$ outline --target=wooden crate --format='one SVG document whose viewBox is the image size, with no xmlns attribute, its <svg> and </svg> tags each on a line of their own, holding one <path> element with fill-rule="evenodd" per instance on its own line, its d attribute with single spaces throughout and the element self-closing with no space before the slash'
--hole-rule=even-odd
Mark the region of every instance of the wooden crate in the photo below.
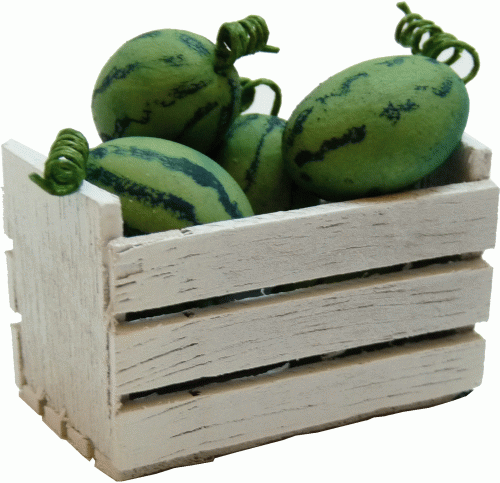
<svg viewBox="0 0 500 483">
<path fill-rule="evenodd" d="M 417 189 L 397 194 L 335 203 L 135 237 L 123 238 L 120 199 L 86 182 L 77 193 L 64 197 L 50 196 L 27 178 L 31 172 L 43 172 L 45 157 L 12 140 L 3 146 L 5 232 L 14 243 L 7 255 L 11 309 L 22 314 L 22 322 L 12 325 L 16 379 L 21 398 L 59 435 L 113 479 L 124 480 L 179 466 L 209 461 L 218 456 L 296 435 L 322 430 L 374 417 L 451 401 L 481 384 L 485 342 L 474 330 L 474 324 L 488 319 L 493 269 L 481 258 L 482 252 L 495 246 L 499 189 L 489 178 L 491 150 L 465 134 L 460 147 L 444 166 L 423 181 Z"/>
</svg>

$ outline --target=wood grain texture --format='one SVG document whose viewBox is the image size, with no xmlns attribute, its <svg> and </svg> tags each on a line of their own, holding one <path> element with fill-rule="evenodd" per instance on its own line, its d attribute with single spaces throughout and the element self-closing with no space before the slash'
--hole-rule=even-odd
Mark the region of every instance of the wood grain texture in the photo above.
<svg viewBox="0 0 500 483">
<path fill-rule="evenodd" d="M 260 445 L 276 442 L 295 436 L 328 430 L 368 420 L 373 418 L 387 416 L 406 411 L 411 411 L 428 408 L 453 401 L 466 395 L 471 391 L 465 391 L 440 397 L 399 406 L 393 406 L 356 416 L 348 419 L 309 428 L 305 430 L 272 437 L 262 441 L 254 441 L 214 451 L 195 454 L 186 457 L 182 457 L 150 465 L 142 466 L 129 470 L 119 470 L 113 466 L 113 462 L 97 450 L 95 454 L 95 466 L 116 481 L 125 481 L 183 466 L 202 464 L 214 461 L 215 458 L 239 451 L 250 449 Z M 304 454 L 302 460 L 308 462 L 308 455 Z M 259 464 L 259 460 L 255 460 L 255 464 Z"/>
<path fill-rule="evenodd" d="M 12 324 L 11 325 L 12 342 L 13 352 L 14 366 L 15 382 L 18 388 L 20 388 L 27 383 L 26 382 L 24 375 L 22 356 L 21 339 L 21 323 L 20 322 Z"/>
<path fill-rule="evenodd" d="M 250 443 L 260 444 L 270 439 L 295 433 L 391 407 L 396 407 L 441 397 L 470 389 L 480 384 L 483 370 L 484 340 L 472 331 L 440 339 L 412 344 L 320 363 L 269 375 L 203 388 L 194 396 L 189 393 L 180 393 L 157 399 L 149 403 L 141 401 L 124 408 L 116 418 L 116 435 L 119 450 L 112 460 L 118 470 L 125 471 L 141 466 L 197 455 L 201 457 L 226 452 Z"/>
<path fill-rule="evenodd" d="M 49 427 L 62 439 L 66 439 L 67 433 L 66 427 L 67 419 L 65 411 L 57 411 L 52 408 L 48 405 L 45 405 L 42 418 L 44 423 Z"/>
<path fill-rule="evenodd" d="M 41 388 L 36 391 L 26 384 L 21 387 L 19 394 L 21 399 L 39 415 L 43 416 L 45 404 L 47 403 L 45 393 Z"/>
<path fill-rule="evenodd" d="M 89 460 L 94 456 L 94 449 L 92 444 L 90 440 L 82 435 L 82 434 L 68 424 L 66 424 L 66 438 L 69 443 L 84 457 Z"/>
<path fill-rule="evenodd" d="M 112 305 L 110 309 L 116 314 L 169 305 L 216 296 L 354 272 L 419 260 L 471 252 L 479 252 L 494 247 L 497 221 L 498 189 L 492 181 L 487 180 L 426 189 L 367 199 L 316 206 L 308 208 L 198 226 L 140 237 L 115 239 L 109 244 L 113 262 L 110 276 Z"/>
<path fill-rule="evenodd" d="M 209 461 L 216 456 L 295 435 L 446 400 L 481 383 L 485 341 L 470 330 L 440 338 L 334 358 L 346 350 L 470 325 L 488 318 L 492 270 L 478 255 L 495 244 L 499 188 L 488 179 L 491 151 L 465 135 L 462 145 L 430 187 L 398 194 L 318 206 L 124 239 L 119 198 L 85 182 L 77 193 L 61 198 L 48 195 L 27 178 L 31 172 L 42 173 L 45 157 L 12 140 L 3 146 L 4 190 L 4 227 L 14 246 L 7 254 L 11 307 L 22 315 L 22 322 L 12 326 L 17 382 L 21 397 L 58 433 L 88 458 L 95 457 L 97 467 L 119 480 L 139 476 L 174 466 Z M 281 285 L 465 253 L 476 253 L 471 259 L 322 284 L 306 288 L 126 323 L 125 313 Z M 233 379 L 200 386 L 195 391 L 127 400 L 127 394 L 229 374 Z M 235 372 L 275 364 L 282 365 L 257 376 L 234 377 Z M 326 354 L 331 357 L 306 359 L 307 364 L 291 368 L 283 362 Z"/>
<path fill-rule="evenodd" d="M 190 310 L 187 317 L 183 312 L 119 326 L 112 336 L 111 350 L 115 357 L 111 360 L 116 385 L 114 398 L 117 402 L 123 395 L 148 390 L 205 377 L 211 377 L 317 355 L 343 351 L 348 349 L 472 325 L 488 319 L 492 274 L 492 268 L 480 258 L 474 260 L 441 264 L 394 273 L 316 286 L 287 293 L 238 301 L 204 309 Z"/>
<path fill-rule="evenodd" d="M 33 172 L 42 173 L 45 157 L 11 140 L 3 146 L 4 192 L 4 216 L 6 232 L 13 242 L 12 259 L 9 276 L 14 276 L 16 306 L 22 316 L 21 326 L 23 375 L 33 394 L 42 393 L 55 412 L 66 411 L 73 424 L 103 447 L 109 449 L 111 429 L 108 414 L 108 340 L 106 307 L 109 301 L 105 248 L 109 240 L 122 234 L 121 209 L 118 198 L 85 182 L 79 191 L 70 196 L 58 197 L 47 194 L 27 177 Z M 24 385 L 21 392 L 27 393 Z"/>
<path fill-rule="evenodd" d="M 17 302 L 16 295 L 16 280 L 15 273 L 14 256 L 12 250 L 5 251 L 7 266 L 7 271 L 9 274 L 8 281 L 9 301 L 10 307 L 14 312 L 18 312 Z"/>
</svg>

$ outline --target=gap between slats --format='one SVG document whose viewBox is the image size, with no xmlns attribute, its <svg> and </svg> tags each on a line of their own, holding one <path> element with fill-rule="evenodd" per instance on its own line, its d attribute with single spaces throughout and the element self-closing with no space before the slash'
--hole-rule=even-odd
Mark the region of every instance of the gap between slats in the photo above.
<svg viewBox="0 0 500 483">
<path fill-rule="evenodd" d="M 281 363 L 209 378 L 202 378 L 187 382 L 126 395 L 122 397 L 118 412 L 121 413 L 167 401 L 171 403 L 177 399 L 195 398 L 209 391 L 211 393 L 236 387 L 241 383 L 257 384 L 267 382 L 271 382 L 273 378 L 290 376 L 305 371 L 332 370 L 338 365 L 353 363 L 361 363 L 372 355 L 374 356 L 387 357 L 407 351 L 419 350 L 424 347 L 426 343 L 433 345 L 445 344 L 454 339 L 481 338 L 474 330 L 474 326 L 433 333 L 345 350 L 338 353 L 326 354 Z"/>
<path fill-rule="evenodd" d="M 480 259 L 483 253 L 464 254 L 423 260 L 386 267 L 382 267 L 373 269 L 294 283 L 280 285 L 272 287 L 265 287 L 245 292 L 240 292 L 228 295 L 186 302 L 169 306 L 135 312 L 129 312 L 121 316 L 116 317 L 116 320 L 125 326 L 131 326 L 174 314 L 182 314 L 186 317 L 193 317 L 200 310 L 210 307 L 219 306 L 245 299 L 262 300 L 271 295 L 283 294 L 313 287 L 359 279 L 367 280 L 375 276 L 408 272 L 415 269 L 448 264 L 468 260 Z"/>
</svg>

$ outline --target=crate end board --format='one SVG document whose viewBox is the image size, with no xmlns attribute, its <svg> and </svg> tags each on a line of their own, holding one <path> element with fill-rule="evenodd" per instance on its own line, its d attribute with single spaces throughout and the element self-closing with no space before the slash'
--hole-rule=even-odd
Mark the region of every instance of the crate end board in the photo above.
<svg viewBox="0 0 500 483">
<path fill-rule="evenodd" d="M 79 425 L 79 430 L 101 441 L 101 447 L 107 449 L 102 438 L 110 438 L 106 422 L 106 387 L 108 383 L 106 343 L 108 335 L 106 313 L 109 295 L 106 264 L 107 245 L 109 240 L 122 235 L 122 222 L 119 198 L 89 183 L 84 183 L 79 191 L 70 196 L 59 197 L 48 194 L 29 179 L 31 172 L 40 173 L 46 158 L 27 147 L 12 141 L 3 146 L 4 196 L 4 217 L 6 234 L 12 241 L 12 248 L 7 255 L 10 299 L 13 308 L 21 314 L 21 323 L 13 328 L 16 382 L 20 386 L 28 380 L 34 389 L 43 388 L 51 402 L 51 407 L 59 414 L 64 408 L 71 415 L 73 423 Z M 24 390 L 23 397 L 39 408 L 39 403 Z M 60 427 L 56 417 L 48 415 L 53 427 Z"/>
</svg>

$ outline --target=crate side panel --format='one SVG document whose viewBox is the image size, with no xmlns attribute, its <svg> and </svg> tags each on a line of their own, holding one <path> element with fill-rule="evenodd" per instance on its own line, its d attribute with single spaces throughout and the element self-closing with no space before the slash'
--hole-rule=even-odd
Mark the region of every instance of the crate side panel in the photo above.
<svg viewBox="0 0 500 483">
<path fill-rule="evenodd" d="M 497 222 L 498 187 L 489 180 L 457 184 L 341 203 L 333 203 L 308 208 L 198 226 L 172 233 L 166 232 L 128 239 L 122 238 L 110 243 L 112 263 L 111 283 L 112 311 L 117 314 L 131 312 L 234 293 L 388 266 L 413 261 L 472 252 L 481 252 L 494 246 Z"/>
<path fill-rule="evenodd" d="M 492 276 L 492 268 L 480 258 L 469 261 L 457 262 L 323 285 L 281 294 L 229 303 L 221 306 L 195 310 L 118 327 L 112 345 L 115 356 L 116 397 L 208 377 L 213 377 L 309 357 L 338 352 L 353 348 L 468 326 L 488 319 Z"/>
<path fill-rule="evenodd" d="M 117 437 L 120 442 L 118 454 L 112 462 L 118 470 L 124 471 L 143 466 L 200 455 L 221 454 L 245 445 L 249 446 L 304 431 L 308 428 L 321 426 L 386 409 L 434 399 L 474 388 L 481 383 L 484 354 L 484 339 L 471 331 L 441 340 L 416 343 L 400 348 L 392 348 L 310 366 L 267 377 L 234 382 L 203 389 L 196 396 L 181 394 L 153 403 L 139 403 L 136 408 L 119 413 L 116 420 Z"/>
<path fill-rule="evenodd" d="M 120 206 L 117 198 L 85 182 L 78 192 L 69 196 L 59 197 L 48 195 L 27 177 L 32 172 L 42 173 L 44 157 L 15 142 L 9 142 L 4 147 L 3 156 L 5 205 L 4 210 L 7 232 L 13 242 L 16 307 L 22 315 L 22 359 L 23 375 L 28 385 L 36 392 L 42 391 L 50 406 L 59 413 L 65 410 L 76 428 L 104 446 L 109 447 L 108 399 L 107 320 L 105 312 L 109 297 L 106 266 L 107 244 L 111 238 L 122 235 Z"/>
</svg>

